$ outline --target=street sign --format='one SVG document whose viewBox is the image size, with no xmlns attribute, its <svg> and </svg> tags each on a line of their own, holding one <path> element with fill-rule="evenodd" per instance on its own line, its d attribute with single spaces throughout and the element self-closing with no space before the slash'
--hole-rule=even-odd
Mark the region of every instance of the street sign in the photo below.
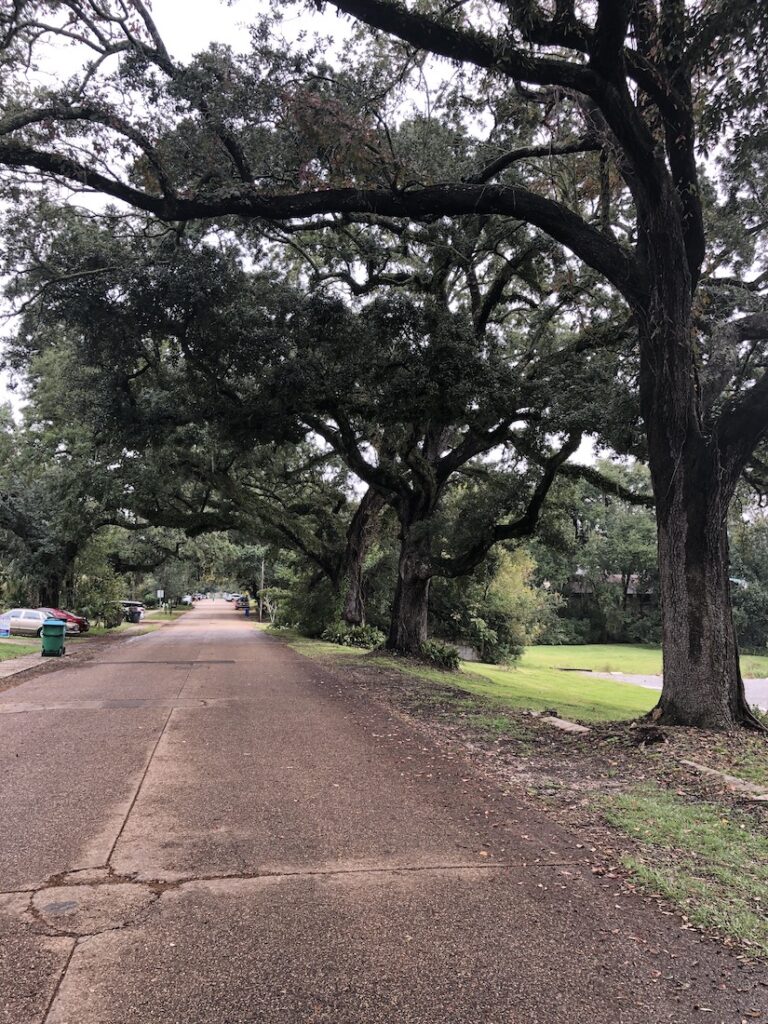
<svg viewBox="0 0 768 1024">
<path fill-rule="evenodd" d="M 165 595 L 165 593 L 163 589 L 158 589 L 156 593 L 158 599 L 163 599 Z"/>
</svg>

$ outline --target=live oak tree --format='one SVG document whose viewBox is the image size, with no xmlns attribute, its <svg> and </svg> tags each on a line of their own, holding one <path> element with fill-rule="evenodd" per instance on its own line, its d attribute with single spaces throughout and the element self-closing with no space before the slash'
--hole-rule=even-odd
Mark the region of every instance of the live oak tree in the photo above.
<svg viewBox="0 0 768 1024">
<path fill-rule="evenodd" d="M 284 414 L 279 396 L 258 388 L 260 356 L 291 312 L 292 293 L 270 276 L 246 274 L 230 251 L 176 240 L 175 233 L 152 232 L 150 226 L 106 216 L 101 226 L 65 210 L 49 212 L 34 223 L 25 253 L 26 271 L 12 286 L 13 294 L 29 296 L 22 304 L 22 325 L 9 351 L 11 365 L 26 373 L 37 396 L 48 394 L 47 407 L 53 421 L 80 423 L 103 461 L 111 462 L 127 484 L 123 502 L 140 523 L 174 527 L 193 537 L 209 530 L 237 530 L 243 536 L 295 551 L 313 570 L 314 580 L 328 579 L 345 622 L 364 623 L 363 568 L 383 503 L 377 494 L 356 495 L 348 473 L 329 451 L 302 439 L 306 430 Z M 247 366 L 244 352 L 255 356 Z"/>
<path fill-rule="evenodd" d="M 94 458 L 82 433 L 70 430 L 63 437 L 33 417 L 31 409 L 26 410 L 27 423 L 15 424 L 8 417 L 6 429 L 2 431 L 0 466 L 0 534 L 3 556 L 15 579 L 25 581 L 28 592 L 26 599 L 42 606 L 57 607 L 73 593 L 72 576 L 76 560 L 92 537 L 105 527 L 124 518 L 118 502 L 120 484 L 110 467 Z"/>
<path fill-rule="evenodd" d="M 417 652 L 426 637 L 428 591 L 433 575 L 462 575 L 475 567 L 495 543 L 531 534 L 556 472 L 577 446 L 589 412 L 582 392 L 592 387 L 601 393 L 616 370 L 600 346 L 617 335 L 610 322 L 577 335 L 551 330 L 552 311 L 542 314 L 540 351 L 533 363 L 529 334 L 493 318 L 512 312 L 513 300 L 502 303 L 506 286 L 536 309 L 529 265 L 539 248 L 525 238 L 517 260 L 504 262 L 488 284 L 465 285 L 466 302 L 445 284 L 452 275 L 471 277 L 475 254 L 465 252 L 457 267 L 457 238 L 434 237 L 420 266 L 421 288 L 354 308 L 339 298 L 305 295 L 266 273 L 243 269 L 234 251 L 172 239 L 154 245 L 154 260 L 141 260 L 132 236 L 121 246 L 122 225 L 112 222 L 108 231 L 89 231 L 68 218 L 18 290 L 43 293 L 27 310 L 13 351 L 20 364 L 63 335 L 79 338 L 76 349 L 59 347 L 57 356 L 73 353 L 85 386 L 68 383 L 68 405 L 80 393 L 81 415 L 115 440 L 115 456 L 132 476 L 131 507 L 143 520 L 195 531 L 233 527 L 250 530 L 302 553 L 344 596 L 342 615 L 351 623 L 363 622 L 362 567 L 385 502 L 395 510 L 400 525 L 401 555 L 389 643 L 397 651 Z M 496 449 L 509 454 L 506 468 L 476 472 L 469 506 L 483 513 L 457 542 L 435 525 L 446 490 L 479 457 Z M 329 452 L 369 487 L 354 512 Z M 501 234 L 480 224 L 470 238 L 484 237 L 490 253 L 501 245 Z M 308 440 L 313 435 L 326 443 L 325 454 Z"/>
<path fill-rule="evenodd" d="M 766 6 L 742 0 L 727 4 L 672 0 L 597 0 L 593 3 L 514 1 L 480 15 L 472 8 L 438 3 L 409 6 L 396 0 L 334 0 L 334 7 L 392 39 L 399 74 L 381 84 L 388 95 L 398 88 L 415 50 L 460 66 L 468 110 L 478 115 L 489 108 L 482 95 L 522 97 L 537 128 L 538 145 L 501 149 L 469 175 L 448 159 L 438 180 L 412 175 L 400 152 L 387 159 L 388 134 L 377 115 L 384 104 L 362 102 L 366 76 L 353 104 L 349 72 L 341 95 L 323 85 L 332 75 L 312 75 L 314 55 L 281 55 L 258 34 L 255 48 L 241 61 L 220 49 L 184 68 L 172 60 L 141 0 L 114 5 L 72 0 L 63 19 L 54 5 L 21 1 L 5 19 L 3 82 L 7 98 L 0 126 L 0 162 L 26 176 L 31 172 L 97 190 L 168 220 L 238 217 L 285 221 L 334 215 L 374 215 L 419 220 L 440 216 L 504 213 L 535 226 L 599 275 L 624 299 L 636 325 L 640 362 L 639 388 L 656 503 L 664 629 L 664 688 L 656 715 L 661 721 L 723 728 L 754 723 L 743 696 L 730 603 L 726 519 L 733 490 L 768 427 L 768 375 L 763 371 L 768 322 L 762 303 L 766 100 L 760 68 L 765 62 L 768 22 Z M 52 34 L 80 40 L 91 52 L 87 67 L 61 89 L 35 92 L 22 89 L 12 73 Z M 593 159 L 596 202 L 575 202 L 544 175 L 517 175 L 524 162 Z M 309 105 L 347 130 L 342 145 L 301 131 L 299 113 Z M 722 216 L 740 221 L 741 245 L 720 247 Z M 724 276 L 732 280 L 731 302 L 712 302 Z M 97 146 L 91 159 L 82 157 L 83 139 Z M 115 88 L 103 87 L 106 73 L 113 74 Z M 250 84 L 259 103 L 245 102 Z"/>
<path fill-rule="evenodd" d="M 378 299 L 354 312 L 342 300 L 310 295 L 294 316 L 285 345 L 264 369 L 266 389 L 283 397 L 286 408 L 333 449 L 362 481 L 383 497 L 397 515 L 400 539 L 399 567 L 388 645 L 401 653 L 417 653 L 426 639 L 430 581 L 436 576 L 459 576 L 472 571 L 498 542 L 529 536 L 535 529 L 542 506 L 559 469 L 579 445 L 581 402 L 575 414 L 567 401 L 577 387 L 573 348 L 561 347 L 548 372 L 525 374 L 508 339 L 486 339 L 480 346 L 471 319 L 433 302 L 417 302 L 405 295 Z M 465 473 L 474 476 L 475 484 L 468 488 L 463 530 L 446 531 L 441 512 L 447 493 Z M 496 461 L 483 467 L 481 457 L 493 454 Z"/>
</svg>

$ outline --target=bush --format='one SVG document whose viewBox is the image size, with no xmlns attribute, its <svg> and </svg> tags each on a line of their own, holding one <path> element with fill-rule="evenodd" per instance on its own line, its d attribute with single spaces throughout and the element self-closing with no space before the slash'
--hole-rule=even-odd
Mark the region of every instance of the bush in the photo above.
<svg viewBox="0 0 768 1024">
<path fill-rule="evenodd" d="M 371 649 L 381 646 L 386 639 L 384 633 L 373 626 L 352 626 L 343 622 L 338 622 L 327 627 L 321 634 L 321 639 L 325 641 L 343 646 L 366 649 Z"/>
<path fill-rule="evenodd" d="M 457 671 L 459 667 L 459 654 L 457 649 L 440 641 L 434 640 L 427 640 L 421 645 L 420 654 L 422 659 L 442 669 L 450 671 Z"/>
<path fill-rule="evenodd" d="M 534 643 L 554 617 L 560 600 L 548 591 L 531 585 L 534 566 L 533 560 L 522 550 L 511 552 L 501 550 L 495 552 L 473 575 L 455 580 L 436 579 L 431 590 L 430 627 L 433 633 L 455 643 L 470 645 L 478 651 L 482 662 L 510 664 L 517 660 L 527 644 Z"/>
<path fill-rule="evenodd" d="M 125 622 L 125 610 L 119 602 L 109 601 L 101 601 L 82 606 L 80 610 L 94 625 L 102 625 L 108 629 L 115 628 Z"/>
</svg>

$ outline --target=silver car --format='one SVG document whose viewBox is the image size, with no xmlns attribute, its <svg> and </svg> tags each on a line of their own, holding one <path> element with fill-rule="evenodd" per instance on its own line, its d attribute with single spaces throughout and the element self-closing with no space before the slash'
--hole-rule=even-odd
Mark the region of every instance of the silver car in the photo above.
<svg viewBox="0 0 768 1024">
<path fill-rule="evenodd" d="M 35 609 L 23 608 L 15 608 L 5 614 L 10 620 L 10 631 L 12 635 L 35 636 L 41 636 L 43 622 L 50 617 L 47 612 Z"/>
</svg>

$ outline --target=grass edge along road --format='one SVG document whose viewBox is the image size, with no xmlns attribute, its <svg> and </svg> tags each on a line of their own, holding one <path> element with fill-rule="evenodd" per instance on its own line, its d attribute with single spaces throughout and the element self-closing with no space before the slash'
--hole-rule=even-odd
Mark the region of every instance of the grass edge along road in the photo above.
<svg viewBox="0 0 768 1024">
<path fill-rule="evenodd" d="M 636 849 L 620 856 L 621 865 L 644 892 L 656 895 L 677 906 L 683 913 L 685 922 L 739 942 L 750 956 L 768 957 L 768 837 L 752 815 L 745 810 L 709 801 L 685 799 L 683 795 L 652 783 L 646 783 L 622 793 L 606 796 L 601 800 L 606 821 L 633 839 Z"/>
<path fill-rule="evenodd" d="M 543 711 L 555 709 L 561 717 L 587 722 L 610 721 L 641 716 L 650 711 L 659 697 L 654 691 L 631 684 L 563 672 L 554 667 L 531 665 L 528 652 L 514 668 L 485 664 L 464 662 L 459 672 L 446 672 L 392 656 L 373 654 L 361 649 L 349 648 L 304 637 L 292 630 L 279 629 L 274 632 L 298 652 L 310 657 L 338 660 L 365 657 L 368 664 L 395 670 L 431 682 L 467 691 L 505 708 Z M 562 652 L 573 648 L 552 648 Z"/>
<path fill-rule="evenodd" d="M 591 644 L 585 645 L 550 646 L 533 646 L 526 649 L 519 664 L 523 667 L 578 670 L 597 672 L 617 672 L 630 675 L 660 675 L 662 670 L 662 656 L 660 647 L 648 645 L 620 644 Z M 746 678 L 768 678 L 768 655 L 741 655 L 742 674 Z"/>
<path fill-rule="evenodd" d="M 419 663 L 308 638 L 288 629 L 273 630 L 297 651 L 311 657 L 334 659 L 366 656 L 367 663 L 397 670 L 424 680 L 463 689 L 508 708 L 541 711 L 553 709 L 562 717 L 588 723 L 631 719 L 644 715 L 653 708 L 659 698 L 657 692 L 631 683 L 586 676 L 580 672 L 619 672 L 635 675 L 655 675 L 661 671 L 661 653 L 658 648 L 638 645 L 582 645 L 550 647 L 534 646 L 526 649 L 522 658 L 514 667 L 464 662 L 458 673 L 444 672 Z M 742 656 L 744 677 L 768 677 L 768 656 Z"/>
<path fill-rule="evenodd" d="M 40 644 L 31 645 L 31 642 L 21 643 L 9 638 L 0 640 L 0 662 L 9 660 L 40 652 Z"/>
</svg>

